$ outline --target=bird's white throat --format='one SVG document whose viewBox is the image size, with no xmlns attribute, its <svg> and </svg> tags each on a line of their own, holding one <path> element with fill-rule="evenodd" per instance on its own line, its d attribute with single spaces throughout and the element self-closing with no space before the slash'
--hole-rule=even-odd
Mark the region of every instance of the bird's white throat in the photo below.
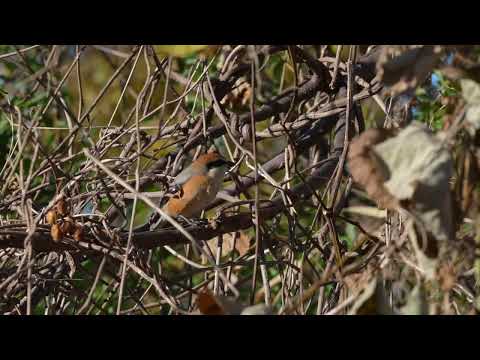
<svg viewBox="0 0 480 360">
<path fill-rule="evenodd" d="M 208 171 L 208 176 L 213 179 L 220 180 L 218 181 L 223 181 L 224 176 L 226 171 L 227 171 L 228 167 L 227 165 L 225 165 L 221 166 L 212 168 Z"/>
</svg>

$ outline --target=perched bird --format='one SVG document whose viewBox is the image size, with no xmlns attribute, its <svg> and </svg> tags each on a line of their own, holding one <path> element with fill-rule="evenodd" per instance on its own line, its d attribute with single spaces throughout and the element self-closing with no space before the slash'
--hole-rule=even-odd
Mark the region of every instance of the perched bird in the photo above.
<svg viewBox="0 0 480 360">
<path fill-rule="evenodd" d="M 168 196 L 168 200 L 161 208 L 163 212 L 172 217 L 180 217 L 185 219 L 198 217 L 205 208 L 215 200 L 223 182 L 226 171 L 235 164 L 224 159 L 216 152 L 208 152 L 194 161 L 174 178 L 172 186 L 179 190 L 172 196 Z M 134 229 L 135 232 L 152 230 L 161 227 L 167 223 L 165 219 L 155 212 L 151 216 L 147 223 L 140 226 Z M 158 192 L 143 192 L 142 195 L 151 199 L 159 201 L 166 198 L 165 194 L 162 190 Z M 128 199 L 133 199 L 136 195 L 129 193 L 122 193 L 123 198 Z M 228 201 L 239 201 L 226 194 L 222 194 L 221 197 Z M 172 194 L 172 189 L 168 192 Z M 116 225 L 121 227 L 126 225 Z"/>
<path fill-rule="evenodd" d="M 174 180 L 173 185 L 180 187 L 179 195 L 170 198 L 166 204 L 162 207 L 163 211 L 172 217 L 181 216 L 188 218 L 198 217 L 201 213 L 210 203 L 214 201 L 224 179 L 224 175 L 230 166 L 231 168 L 234 164 L 224 159 L 216 152 L 209 152 L 201 156 L 176 176 Z"/>
</svg>

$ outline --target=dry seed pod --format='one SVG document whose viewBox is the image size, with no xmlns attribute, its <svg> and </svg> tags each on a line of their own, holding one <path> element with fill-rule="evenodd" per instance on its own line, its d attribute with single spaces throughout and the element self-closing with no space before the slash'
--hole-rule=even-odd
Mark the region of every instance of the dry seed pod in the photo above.
<svg viewBox="0 0 480 360">
<path fill-rule="evenodd" d="M 63 231 L 64 234 L 72 235 L 75 230 L 75 224 L 73 220 L 69 217 L 67 217 L 64 221 L 61 226 L 61 230 Z"/>
<path fill-rule="evenodd" d="M 57 203 L 56 206 L 57 212 L 62 216 L 66 216 L 68 213 L 68 208 L 66 203 L 64 199 L 60 199 Z"/>
<path fill-rule="evenodd" d="M 49 211 L 48 211 L 46 215 L 46 220 L 48 224 L 52 225 L 56 223 L 57 218 L 57 214 L 55 210 L 53 209 Z"/>
<path fill-rule="evenodd" d="M 51 236 L 54 241 L 57 242 L 61 241 L 63 237 L 63 232 L 61 229 L 59 224 L 53 224 L 51 228 Z"/>
<path fill-rule="evenodd" d="M 84 233 L 83 226 L 79 225 L 77 225 L 73 235 L 74 240 L 77 241 L 83 241 L 84 239 Z"/>
</svg>

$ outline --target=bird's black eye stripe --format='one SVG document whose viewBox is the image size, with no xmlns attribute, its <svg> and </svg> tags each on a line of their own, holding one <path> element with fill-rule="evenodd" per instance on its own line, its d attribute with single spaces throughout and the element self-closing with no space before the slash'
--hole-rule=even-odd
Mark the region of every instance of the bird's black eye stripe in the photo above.
<svg viewBox="0 0 480 360">
<path fill-rule="evenodd" d="M 225 160 L 221 159 L 219 159 L 214 161 L 213 161 L 207 164 L 207 166 L 209 169 L 213 169 L 217 167 L 221 166 L 225 164 Z"/>
<path fill-rule="evenodd" d="M 222 166 L 228 163 L 223 159 L 218 159 L 216 160 L 211 162 L 207 164 L 207 168 L 210 169 Z"/>
</svg>

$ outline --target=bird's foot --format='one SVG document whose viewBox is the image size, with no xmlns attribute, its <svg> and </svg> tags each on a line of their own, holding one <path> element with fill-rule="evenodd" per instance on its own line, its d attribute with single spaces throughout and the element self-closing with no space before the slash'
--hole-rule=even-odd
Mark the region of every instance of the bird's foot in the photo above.
<svg viewBox="0 0 480 360">
<path fill-rule="evenodd" d="M 214 230 L 218 229 L 219 225 L 221 222 L 221 216 L 216 216 L 208 221 L 208 225 Z"/>
<path fill-rule="evenodd" d="M 204 226 L 209 222 L 205 219 L 199 219 L 201 218 L 194 219 L 190 219 L 185 217 L 181 215 L 180 214 L 177 218 L 181 220 L 183 222 L 191 226 Z"/>
<path fill-rule="evenodd" d="M 172 198 L 176 198 L 178 199 L 183 197 L 183 188 L 179 185 L 174 185 L 168 189 L 166 193 L 166 197 Z"/>
</svg>

